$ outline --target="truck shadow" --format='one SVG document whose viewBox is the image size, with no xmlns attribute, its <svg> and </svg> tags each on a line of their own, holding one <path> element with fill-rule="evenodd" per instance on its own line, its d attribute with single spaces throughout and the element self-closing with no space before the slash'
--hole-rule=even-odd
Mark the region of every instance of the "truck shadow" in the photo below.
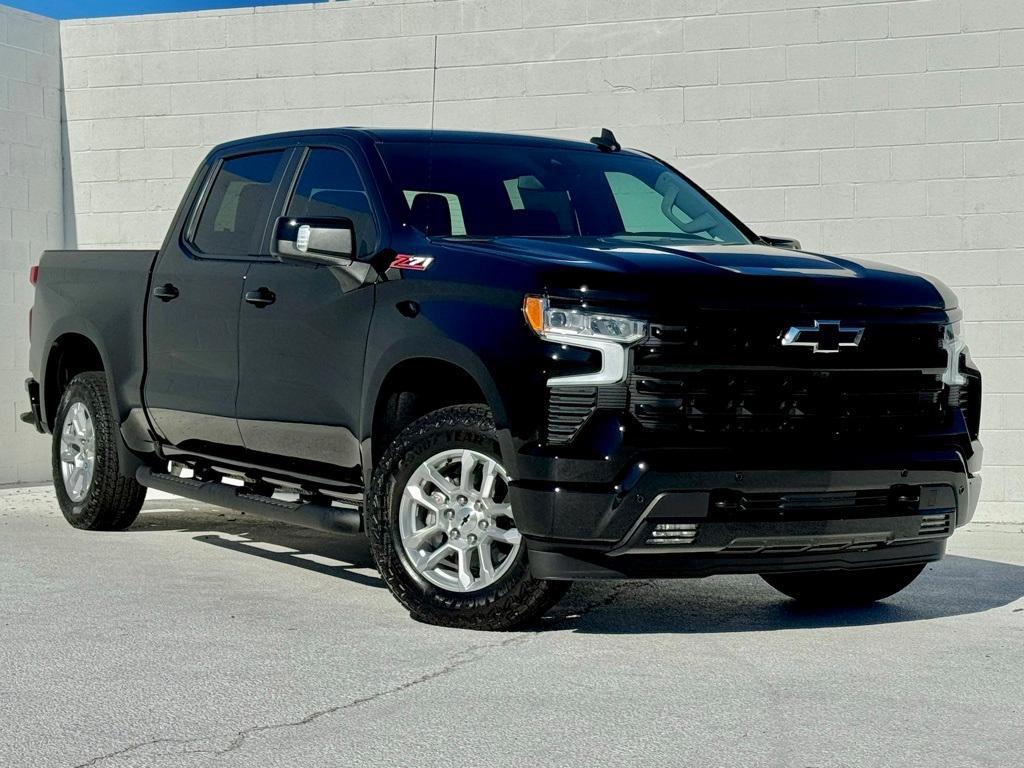
<svg viewBox="0 0 1024 768">
<path fill-rule="evenodd" d="M 1024 597 L 1024 567 L 969 557 L 951 555 L 939 562 L 930 564 L 916 581 L 904 591 L 884 601 L 859 608 L 835 609 L 806 609 L 772 589 L 757 576 L 724 576 L 693 580 L 619 582 L 614 585 L 585 584 L 576 586 L 567 598 L 542 622 L 541 631 L 556 630 L 595 634 L 635 634 L 676 633 L 699 634 L 867 626 L 961 616 L 1007 607 Z M 1024 604 L 1011 610 L 1024 614 Z"/>
<path fill-rule="evenodd" d="M 757 576 L 721 576 L 704 579 L 656 580 L 577 583 L 565 598 L 532 631 L 568 631 L 591 634 L 640 634 L 671 633 L 704 634 L 873 625 L 916 621 L 978 613 L 1007 606 L 1024 597 L 1024 567 L 977 558 L 951 555 L 932 565 L 907 589 L 888 600 L 862 608 L 831 610 L 803 608 L 771 588 Z M 262 519 L 181 499 L 147 501 L 131 532 L 174 531 L 192 534 L 195 540 L 235 552 L 267 559 L 360 585 L 381 588 L 365 537 L 334 535 Z M 1024 606 L 1012 609 L 1024 613 Z"/>
<path fill-rule="evenodd" d="M 234 511 L 181 499 L 147 501 L 139 518 L 129 532 L 173 531 L 193 534 L 194 540 L 236 552 L 251 555 L 366 586 L 382 588 L 386 585 L 377 575 L 365 536 L 335 535 L 259 518 Z"/>
</svg>

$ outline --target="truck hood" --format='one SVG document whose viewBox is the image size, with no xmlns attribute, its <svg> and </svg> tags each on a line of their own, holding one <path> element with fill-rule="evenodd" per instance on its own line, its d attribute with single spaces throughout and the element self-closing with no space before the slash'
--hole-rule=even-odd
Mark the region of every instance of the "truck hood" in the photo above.
<svg viewBox="0 0 1024 768">
<path fill-rule="evenodd" d="M 785 306 L 789 309 L 826 310 L 946 310 L 956 308 L 954 293 L 937 280 L 885 265 L 760 245 L 702 245 L 654 240 L 640 242 L 618 238 L 540 238 L 530 237 L 466 241 L 448 240 L 446 244 L 534 265 L 542 278 L 546 292 L 574 295 L 582 291 L 596 301 L 603 295 L 616 302 L 640 302 L 653 306 L 744 309 Z"/>
</svg>

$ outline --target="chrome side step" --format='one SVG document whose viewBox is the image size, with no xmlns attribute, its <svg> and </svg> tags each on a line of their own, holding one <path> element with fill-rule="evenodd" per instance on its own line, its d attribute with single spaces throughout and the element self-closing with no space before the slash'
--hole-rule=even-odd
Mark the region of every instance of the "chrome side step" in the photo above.
<svg viewBox="0 0 1024 768">
<path fill-rule="evenodd" d="M 288 502 L 248 493 L 242 488 L 215 482 L 205 482 L 154 471 L 144 466 L 137 469 L 136 478 L 140 485 L 213 505 L 225 507 L 268 519 L 329 532 L 353 534 L 361 531 L 361 515 L 357 508 L 339 507 L 303 502 Z"/>
</svg>

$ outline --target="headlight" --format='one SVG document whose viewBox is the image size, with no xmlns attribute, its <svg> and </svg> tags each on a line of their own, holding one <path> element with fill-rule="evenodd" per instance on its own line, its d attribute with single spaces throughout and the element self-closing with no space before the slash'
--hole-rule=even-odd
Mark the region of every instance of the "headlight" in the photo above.
<svg viewBox="0 0 1024 768">
<path fill-rule="evenodd" d="M 602 360 L 601 368 L 598 372 L 551 378 L 547 381 L 549 386 L 578 386 L 616 384 L 625 380 L 627 373 L 626 346 L 646 337 L 647 327 L 646 322 L 629 317 L 582 310 L 551 307 L 547 299 L 543 297 L 529 296 L 524 299 L 523 310 L 528 324 L 543 339 L 557 343 L 600 351 Z"/>
<path fill-rule="evenodd" d="M 646 335 L 646 323 L 632 318 L 574 309 L 552 308 L 546 298 L 530 296 L 524 300 L 524 313 L 532 329 L 543 337 L 562 342 L 569 343 L 566 339 L 576 340 L 580 337 L 609 340 L 627 344 L 640 340 Z"/>
<path fill-rule="evenodd" d="M 947 354 L 947 368 L 943 378 L 943 383 L 951 387 L 966 385 L 966 379 L 960 371 L 960 359 L 966 347 L 966 343 L 962 334 L 962 325 L 959 320 L 945 325 L 943 331 L 942 346 Z"/>
</svg>

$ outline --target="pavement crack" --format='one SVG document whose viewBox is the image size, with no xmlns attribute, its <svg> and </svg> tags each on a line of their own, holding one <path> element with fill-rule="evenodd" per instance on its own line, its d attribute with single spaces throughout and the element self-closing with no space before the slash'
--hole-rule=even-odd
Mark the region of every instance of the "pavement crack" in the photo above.
<svg viewBox="0 0 1024 768">
<path fill-rule="evenodd" d="M 89 768 L 104 761 L 113 759 L 144 748 L 150 746 L 154 746 L 160 744 L 185 744 L 192 743 L 196 740 L 190 739 L 182 739 L 159 738 L 136 743 L 112 752 L 107 753 L 94 757 L 83 763 L 76 764 L 73 768 Z"/>
<path fill-rule="evenodd" d="M 185 754 L 209 754 L 220 756 L 239 750 L 252 736 L 272 731 L 306 726 L 325 717 L 369 704 L 383 698 L 393 696 L 448 675 L 467 665 L 479 660 L 491 652 L 527 642 L 533 638 L 529 633 L 510 637 L 498 643 L 482 644 L 470 646 L 457 653 L 448 664 L 419 676 L 341 704 L 314 711 L 296 720 L 257 725 L 236 732 L 191 738 L 160 738 L 143 741 L 92 758 L 86 762 L 77 764 L 73 768 L 87 768 L 157 745 L 175 745 L 182 748 L 162 755 Z M 220 741 L 230 738 L 226 746 L 219 748 L 187 749 L 191 746 Z"/>
<path fill-rule="evenodd" d="M 448 664 L 438 669 L 402 683 L 352 700 L 346 703 L 314 712 L 296 721 L 256 726 L 238 732 L 232 741 L 226 748 L 215 752 L 219 755 L 234 751 L 242 747 L 248 738 L 256 734 L 273 730 L 304 726 L 326 716 L 372 703 L 382 698 L 395 695 L 445 676 L 468 664 L 472 663 L 493 650 L 507 647 L 528 640 L 529 635 L 509 638 L 499 643 L 471 646 L 461 652 Z"/>
</svg>

